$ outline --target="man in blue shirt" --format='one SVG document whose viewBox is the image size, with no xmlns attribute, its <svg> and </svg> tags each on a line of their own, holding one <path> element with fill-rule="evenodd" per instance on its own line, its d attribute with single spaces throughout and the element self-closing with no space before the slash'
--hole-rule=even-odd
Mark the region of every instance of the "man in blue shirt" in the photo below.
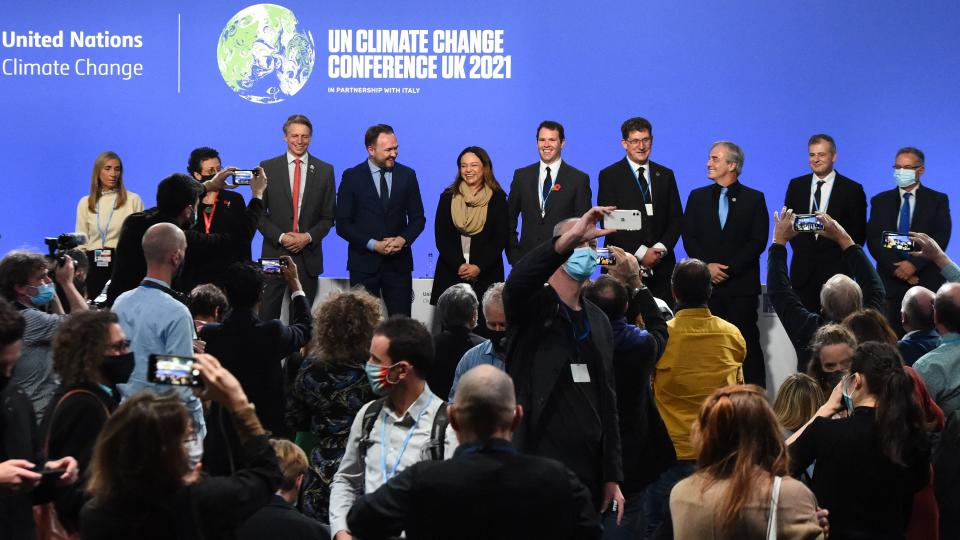
<svg viewBox="0 0 960 540">
<path fill-rule="evenodd" d="M 197 435 L 201 440 L 206 433 L 202 405 L 190 388 L 156 385 L 147 381 L 147 367 L 150 354 L 160 354 L 193 357 L 194 324 L 189 309 L 170 288 L 171 282 L 184 263 L 187 244 L 186 237 L 180 228 L 170 223 L 159 223 L 149 227 L 143 237 L 142 244 L 147 266 L 146 276 L 138 287 L 119 296 L 113 306 L 113 311 L 118 315 L 121 326 L 130 340 L 135 359 L 135 369 L 127 384 L 120 386 L 121 394 L 128 397 L 142 390 L 149 389 L 159 393 L 173 390 L 180 395 L 193 419 Z"/>
<path fill-rule="evenodd" d="M 502 298 L 504 283 L 499 282 L 491 285 L 483 295 L 482 306 L 486 324 L 490 338 L 468 350 L 461 359 L 455 371 L 454 378 L 448 397 L 450 403 L 454 402 L 455 393 L 461 377 L 475 366 L 489 364 L 503 371 L 505 365 L 503 358 L 505 351 L 506 318 Z"/>
</svg>

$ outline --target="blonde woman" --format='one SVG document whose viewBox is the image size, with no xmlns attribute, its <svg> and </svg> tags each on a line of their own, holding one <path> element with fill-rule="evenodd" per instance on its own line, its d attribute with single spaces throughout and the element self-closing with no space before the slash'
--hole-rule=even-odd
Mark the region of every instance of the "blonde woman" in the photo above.
<svg viewBox="0 0 960 540">
<path fill-rule="evenodd" d="M 77 206 L 76 231 L 86 235 L 88 242 L 79 247 L 87 254 L 90 266 L 86 282 L 87 297 L 94 298 L 99 294 L 112 273 L 113 257 L 123 222 L 130 214 L 143 211 L 143 203 L 138 194 L 126 190 L 123 180 L 123 166 L 120 157 L 112 151 L 105 151 L 98 155 L 94 163 L 91 177 L 90 194 L 81 198 Z"/>
<path fill-rule="evenodd" d="M 800 373 L 793 373 L 781 385 L 776 395 L 773 406 L 774 413 L 786 432 L 785 436 L 791 435 L 806 423 L 826 401 L 824 393 L 817 381 L 808 375 Z"/>
</svg>

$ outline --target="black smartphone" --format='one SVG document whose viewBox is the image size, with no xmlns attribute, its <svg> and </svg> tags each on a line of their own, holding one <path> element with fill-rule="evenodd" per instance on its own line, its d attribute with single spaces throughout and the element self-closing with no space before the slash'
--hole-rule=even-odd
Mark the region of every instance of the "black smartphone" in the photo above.
<svg viewBox="0 0 960 540">
<path fill-rule="evenodd" d="M 260 267 L 263 273 L 268 274 L 280 274 L 282 267 L 288 266 L 286 259 L 276 258 L 260 258 L 259 261 Z"/>
<path fill-rule="evenodd" d="M 813 232 L 822 231 L 824 227 L 814 214 L 799 214 L 795 216 L 794 226 L 794 230 L 798 232 Z"/>
<path fill-rule="evenodd" d="M 175 386 L 200 387 L 204 386 L 199 371 L 194 367 L 195 359 L 191 357 L 169 355 L 151 354 L 149 358 L 147 377 L 149 382 Z"/>
<path fill-rule="evenodd" d="M 917 246 L 908 234 L 902 234 L 890 231 L 884 231 L 882 234 L 882 246 L 887 249 L 891 249 L 899 251 L 908 252 L 918 251 Z"/>
<path fill-rule="evenodd" d="M 37 471 L 42 476 L 41 481 L 43 483 L 54 482 L 58 480 L 67 470 L 67 468 L 60 468 L 56 469 L 44 469 Z"/>
<path fill-rule="evenodd" d="M 232 176 L 231 185 L 249 185 L 252 181 L 254 177 L 259 176 L 259 169 L 250 169 L 248 170 L 235 170 Z"/>
<path fill-rule="evenodd" d="M 615 256 L 611 254 L 609 248 L 597 248 L 598 258 L 598 265 L 603 266 L 608 266 L 616 264 L 616 260 Z"/>
</svg>

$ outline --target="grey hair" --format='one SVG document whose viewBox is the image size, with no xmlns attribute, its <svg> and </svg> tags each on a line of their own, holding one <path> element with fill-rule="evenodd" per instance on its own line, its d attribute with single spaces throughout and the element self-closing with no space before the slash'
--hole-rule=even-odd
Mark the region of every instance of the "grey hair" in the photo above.
<svg viewBox="0 0 960 540">
<path fill-rule="evenodd" d="M 736 163 L 736 172 L 738 176 L 741 174 L 744 162 L 744 154 L 741 148 L 735 143 L 728 141 L 718 141 L 711 145 L 711 150 L 717 146 L 722 146 L 727 150 L 726 161 L 729 163 Z"/>
<path fill-rule="evenodd" d="M 559 222 L 554 226 L 553 231 L 553 237 L 555 238 L 562 235 L 566 230 L 568 228 L 568 224 L 579 220 L 579 217 L 572 217 L 563 220 Z"/>
<path fill-rule="evenodd" d="M 439 297 L 436 304 L 436 312 L 442 325 L 448 328 L 459 327 L 473 328 L 477 320 L 478 301 L 476 295 L 471 287 L 464 283 L 457 283 L 446 289 Z"/>
<path fill-rule="evenodd" d="M 901 307 L 901 311 L 909 325 L 917 330 L 929 330 L 935 327 L 933 315 L 934 309 L 935 293 L 927 288 L 920 286 L 914 286 L 906 292 L 902 300 Z"/>
<path fill-rule="evenodd" d="M 491 304 L 498 304 L 502 310 L 503 308 L 503 291 L 505 284 L 504 282 L 497 282 L 489 286 L 482 296 L 482 307 L 485 312 Z"/>
<path fill-rule="evenodd" d="M 851 278 L 843 274 L 836 274 L 827 280 L 822 287 L 820 293 L 820 300 L 823 314 L 827 320 L 840 322 L 848 315 L 862 309 L 863 301 L 863 295 L 860 286 Z"/>
</svg>

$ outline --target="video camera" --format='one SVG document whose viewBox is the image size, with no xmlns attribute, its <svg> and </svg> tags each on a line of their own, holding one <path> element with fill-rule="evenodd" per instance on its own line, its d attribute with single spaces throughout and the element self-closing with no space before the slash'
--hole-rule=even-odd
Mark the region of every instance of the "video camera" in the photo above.
<svg viewBox="0 0 960 540">
<path fill-rule="evenodd" d="M 43 240 L 48 249 L 48 256 L 51 260 L 55 260 L 59 266 L 64 264 L 67 251 L 78 247 L 88 242 L 85 234 L 81 233 L 65 233 L 55 237 L 47 237 Z"/>
</svg>

